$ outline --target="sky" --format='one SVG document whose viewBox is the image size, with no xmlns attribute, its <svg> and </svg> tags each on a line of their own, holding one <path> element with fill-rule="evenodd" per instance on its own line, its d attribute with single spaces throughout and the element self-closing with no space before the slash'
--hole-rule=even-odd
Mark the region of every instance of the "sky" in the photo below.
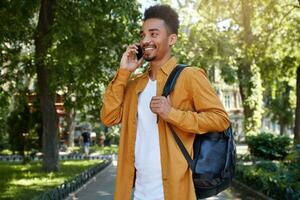
<svg viewBox="0 0 300 200">
<path fill-rule="evenodd" d="M 185 18 L 189 18 L 186 20 L 190 23 L 196 23 L 199 21 L 199 17 L 197 13 L 194 12 L 196 12 L 193 7 L 193 4 L 189 4 L 186 8 L 187 11 L 186 14 L 179 13 L 179 17 L 180 23 L 183 23 L 185 20 Z M 143 14 L 146 8 L 160 3 L 160 0 L 138 0 L 138 1 L 141 5 L 140 12 Z M 220 31 L 225 31 L 230 25 L 231 21 L 229 20 L 226 20 L 219 22 L 218 25 L 217 25 Z M 171 6 L 176 8 L 178 5 L 176 1 L 172 0 L 172 4 Z M 188 13 L 190 14 L 187 14 Z"/>
<path fill-rule="evenodd" d="M 142 6 L 140 11 L 142 12 L 140 13 L 144 13 L 144 10 L 149 7 L 159 3 L 161 2 L 158 0 L 138 0 L 138 1 Z"/>
</svg>

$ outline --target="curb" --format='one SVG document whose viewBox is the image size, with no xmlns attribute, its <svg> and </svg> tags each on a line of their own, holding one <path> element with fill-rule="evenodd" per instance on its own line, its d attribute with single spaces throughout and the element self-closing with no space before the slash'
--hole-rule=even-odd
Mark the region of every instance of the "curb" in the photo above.
<svg viewBox="0 0 300 200">
<path fill-rule="evenodd" d="M 273 198 L 269 197 L 264 194 L 262 194 L 262 193 L 255 190 L 241 182 L 238 181 L 234 179 L 232 182 L 232 186 L 236 188 L 240 188 L 238 189 L 244 190 L 252 194 L 253 194 L 253 196 L 260 200 L 274 200 Z"/>
<path fill-rule="evenodd" d="M 78 198 L 77 199 L 76 194 L 80 192 L 81 190 L 86 188 L 88 184 L 89 184 L 94 181 L 96 181 L 96 176 L 97 176 L 102 173 L 103 173 L 113 165 L 113 162 L 112 161 L 99 172 L 96 174 L 89 180 L 83 185 L 81 187 L 69 194 L 70 195 L 63 200 L 77 200 Z"/>
<path fill-rule="evenodd" d="M 50 190 L 44 192 L 38 196 L 33 199 L 35 200 L 61 200 L 70 196 L 74 196 L 73 193 L 87 184 L 92 180 L 96 177 L 95 176 L 105 169 L 109 166 L 110 166 L 112 162 L 111 158 L 110 160 L 104 160 L 104 162 L 97 165 L 84 171 L 80 174 L 76 176 L 72 179 L 68 181 L 66 181 L 58 186 Z"/>
</svg>

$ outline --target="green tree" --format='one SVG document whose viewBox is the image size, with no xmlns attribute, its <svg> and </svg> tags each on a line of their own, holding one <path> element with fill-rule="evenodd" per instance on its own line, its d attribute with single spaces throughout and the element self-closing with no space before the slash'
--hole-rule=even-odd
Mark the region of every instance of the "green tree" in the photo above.
<svg viewBox="0 0 300 200">
<path fill-rule="evenodd" d="M 15 110 L 11 112 L 7 120 L 7 123 L 9 135 L 9 139 L 10 147 L 13 152 L 17 152 L 21 155 L 25 155 L 24 153 L 26 149 L 26 137 L 28 136 L 29 132 L 29 126 L 28 121 L 30 117 L 29 109 L 28 108 L 25 101 L 20 100 L 22 101 L 19 101 L 17 106 Z"/>
<path fill-rule="evenodd" d="M 2 150 L 6 148 L 8 148 L 8 141 L 7 124 L 7 120 L 8 116 L 7 113 L 9 113 L 9 103 L 7 95 L 5 93 L 1 87 L 0 88 L 0 131 L 0 150 Z"/>
<path fill-rule="evenodd" d="M 86 2 L 60 2 L 57 18 L 57 22 L 54 27 L 54 35 L 55 41 L 51 51 L 52 58 L 50 64 L 55 70 L 57 75 L 52 77 L 56 88 L 62 92 L 65 100 L 65 107 L 69 115 L 68 119 L 69 141 L 73 141 L 74 121 L 76 113 L 80 112 L 80 116 L 83 121 L 99 121 L 99 108 L 102 103 L 102 91 L 104 87 L 112 77 L 119 64 L 119 58 L 127 45 L 133 42 L 138 38 L 139 28 L 138 23 L 140 16 L 137 3 L 133 1 L 114 2 L 90 1 Z"/>
<path fill-rule="evenodd" d="M 227 83 L 238 81 L 243 104 L 245 120 L 244 125 L 246 133 L 258 133 L 260 128 L 263 111 L 263 104 L 268 107 L 273 119 L 279 122 L 284 127 L 289 126 L 293 117 L 290 111 L 294 109 L 295 105 L 294 97 L 295 95 L 295 80 L 297 64 L 299 57 L 299 34 L 295 34 L 299 31 L 299 14 L 295 11 L 298 6 L 293 2 L 289 3 L 283 0 L 269 1 L 224 0 L 208 1 L 205 0 L 201 1 L 176 1 L 178 5 L 182 20 L 182 25 L 181 42 L 177 47 L 176 52 L 180 57 L 183 62 L 207 68 L 208 72 L 215 67 L 221 68 L 223 78 Z M 277 95 L 282 96 L 285 92 L 279 89 L 285 83 L 288 85 L 290 92 L 286 92 L 285 98 L 277 98 Z M 274 108 L 279 104 L 285 106 L 286 109 L 282 113 L 277 112 L 278 108 Z M 263 95 L 267 101 L 263 103 Z"/>
<path fill-rule="evenodd" d="M 300 64 L 297 69 L 297 84 L 296 88 L 297 94 L 297 103 L 295 111 L 296 113 L 295 122 L 294 135 L 295 135 L 294 139 L 294 143 L 296 144 L 300 144 Z"/>
<path fill-rule="evenodd" d="M 182 25 L 183 35 L 183 44 L 179 46 L 177 52 L 182 58 L 183 62 L 188 62 L 193 65 L 200 66 L 206 68 L 210 75 L 210 71 L 217 67 L 220 67 L 224 80 L 230 84 L 238 81 L 244 109 L 244 125 L 246 133 L 255 133 L 259 132 L 262 115 L 262 94 L 263 90 L 259 67 L 256 62 L 254 51 L 254 40 L 251 22 L 253 13 L 252 8 L 252 3 L 248 1 L 227 1 L 220 0 L 216 1 L 186 1 L 183 3 L 177 1 L 182 13 L 182 17 L 188 21 Z M 193 7 L 197 9 L 192 12 Z M 222 25 L 227 22 L 229 25 Z"/>
<path fill-rule="evenodd" d="M 138 34 L 137 30 L 139 17 L 138 6 L 135 1 L 57 1 L 44 0 L 40 2 L 33 2 L 29 3 L 19 0 L 12 3 L 8 1 L 1 1 L 1 18 L 0 23 L 4 27 L 0 33 L 1 55 L 1 86 L 8 84 L 11 97 L 27 88 L 32 82 L 37 86 L 43 120 L 43 150 L 44 156 L 43 167 L 45 171 L 58 171 L 58 153 L 57 149 L 58 143 L 57 118 L 54 104 L 57 91 L 62 92 L 67 110 L 82 111 L 82 116 L 97 121 L 101 104 L 101 88 L 112 76 L 115 69 L 119 64 L 119 57 L 124 50 L 125 46 L 135 40 Z M 16 29 L 11 29 L 11 24 L 16 25 Z M 27 97 L 22 92 L 22 96 Z"/>
<path fill-rule="evenodd" d="M 297 101 L 296 99 L 295 119 L 294 136 L 294 143 L 296 144 L 300 144 L 300 63 L 299 65 L 300 61 L 299 55 L 300 53 L 299 47 L 296 51 L 298 56 L 298 64 L 296 74 L 296 95 Z M 300 17 L 298 17 L 297 20 L 298 23 L 295 24 L 295 28 L 299 31 L 300 29 L 300 24 L 299 26 L 300 18 Z M 298 6 L 293 6 L 298 9 L 299 12 L 300 6 L 300 0 L 298 0 Z M 298 36 L 298 40 L 299 38 L 299 34 L 297 34 Z M 298 44 L 299 46 L 299 41 Z M 297 15 L 299 16 L 299 14 Z"/>
<path fill-rule="evenodd" d="M 25 95 L 28 88 L 30 77 L 34 71 L 32 60 L 32 56 L 29 51 L 29 50 L 33 43 L 32 38 L 35 27 L 32 19 L 34 19 L 34 14 L 38 9 L 37 3 L 33 1 L 28 2 L 26 1 L 11 1 L 5 0 L 0 2 L 0 24 L 1 28 L 0 35 L 0 108 L 1 143 L 3 142 L 3 147 L 8 148 L 7 144 L 8 140 L 7 121 L 10 112 L 16 109 L 17 99 L 25 100 L 26 96 Z M 15 98 L 16 95 L 22 96 L 24 98 Z"/>
<path fill-rule="evenodd" d="M 300 126 L 299 115 L 299 106 L 297 106 L 297 100 L 299 100 L 299 88 L 297 88 L 296 83 L 299 78 L 297 75 L 297 68 L 299 67 L 300 55 L 299 35 L 298 33 L 300 29 L 299 23 L 300 21 L 299 6 L 296 1 L 289 3 L 285 1 L 277 1 L 274 3 L 270 3 L 266 12 L 268 17 L 267 21 L 269 24 L 264 27 L 263 37 L 260 38 L 260 45 L 258 49 L 265 49 L 265 51 L 260 53 L 262 55 L 259 60 L 262 71 L 262 74 L 264 78 L 264 85 L 268 85 L 268 90 L 266 96 L 268 100 L 266 105 L 272 112 L 272 116 L 281 125 L 281 133 L 287 127 L 291 127 L 294 119 L 295 119 L 294 134 L 295 145 L 298 137 L 299 139 L 299 127 L 297 133 L 296 129 Z"/>
<path fill-rule="evenodd" d="M 270 110 L 270 117 L 275 121 L 277 121 L 280 127 L 280 135 L 284 135 L 287 129 L 287 128 L 292 126 L 294 110 L 293 111 L 292 106 L 290 100 L 291 91 L 292 87 L 287 84 L 289 83 L 285 82 L 281 82 L 283 83 L 277 83 L 277 87 L 276 90 L 272 96 L 271 90 L 269 95 L 267 95 L 266 99 L 266 105 Z"/>
<path fill-rule="evenodd" d="M 37 79 L 38 91 L 40 102 L 43 121 L 43 136 L 42 141 L 43 163 L 43 170 L 47 172 L 59 170 L 58 145 L 58 126 L 57 128 L 58 121 L 56 113 L 55 102 L 55 89 L 54 91 L 50 89 L 50 84 L 49 75 L 50 77 L 49 68 L 47 65 L 47 53 L 52 44 L 52 40 L 53 38 L 50 30 L 52 27 L 54 22 L 57 4 L 55 0 L 42 0 L 40 5 L 39 16 L 37 27 L 36 34 L 34 38 L 35 50 L 35 64 L 37 75 Z"/>
</svg>

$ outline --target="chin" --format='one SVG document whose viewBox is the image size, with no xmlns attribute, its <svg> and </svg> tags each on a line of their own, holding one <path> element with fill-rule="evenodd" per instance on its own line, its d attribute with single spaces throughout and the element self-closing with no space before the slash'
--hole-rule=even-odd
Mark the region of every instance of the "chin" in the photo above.
<svg viewBox="0 0 300 200">
<path fill-rule="evenodd" d="M 149 62 L 153 61 L 153 59 L 154 61 L 156 57 L 154 56 L 152 57 L 144 57 L 144 61 L 145 60 Z"/>
</svg>

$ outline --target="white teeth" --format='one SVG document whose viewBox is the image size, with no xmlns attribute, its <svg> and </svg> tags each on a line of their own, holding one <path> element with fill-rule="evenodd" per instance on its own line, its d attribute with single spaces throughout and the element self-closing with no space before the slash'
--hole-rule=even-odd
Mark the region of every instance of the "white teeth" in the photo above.
<svg viewBox="0 0 300 200">
<path fill-rule="evenodd" d="M 153 50 L 155 48 L 150 48 L 152 47 L 148 48 L 145 48 L 145 51 L 149 50 Z"/>
</svg>

